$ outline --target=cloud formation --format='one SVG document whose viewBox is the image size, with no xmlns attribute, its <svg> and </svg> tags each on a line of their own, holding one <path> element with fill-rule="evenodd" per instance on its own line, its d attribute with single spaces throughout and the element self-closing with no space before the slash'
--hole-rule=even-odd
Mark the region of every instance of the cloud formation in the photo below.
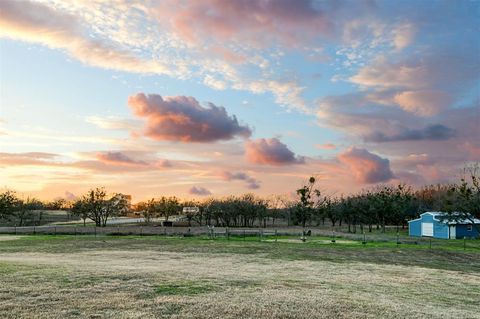
<svg viewBox="0 0 480 319">
<path fill-rule="evenodd" d="M 148 166 L 148 163 L 147 163 L 143 161 L 139 161 L 132 159 L 123 153 L 121 152 L 107 152 L 105 153 L 98 153 L 96 154 L 96 158 L 100 161 L 107 164 L 114 165 L 123 165 L 144 166 Z"/>
<path fill-rule="evenodd" d="M 450 139 L 456 136 L 455 130 L 445 126 L 441 124 L 435 124 L 427 126 L 423 129 L 410 129 L 406 128 L 402 131 L 396 134 L 392 135 L 386 135 L 385 133 L 377 131 L 372 132 L 372 133 L 364 138 L 367 142 L 375 142 L 379 143 L 384 142 L 409 141 L 429 140 L 434 141 L 441 141 Z"/>
<path fill-rule="evenodd" d="M 404 91 L 395 95 L 394 100 L 401 108 L 408 112 L 410 112 L 420 116 L 426 117 L 430 117 L 439 113 L 452 104 L 452 98 L 445 92 L 441 91 L 427 90 L 422 91 Z"/>
<path fill-rule="evenodd" d="M 331 143 L 327 143 L 323 144 L 317 144 L 314 146 L 318 149 L 325 150 L 333 150 L 337 148 L 337 146 L 335 144 Z"/>
<path fill-rule="evenodd" d="M 245 181 L 248 189 L 259 189 L 260 187 L 260 183 L 254 178 L 243 172 L 236 172 L 234 173 L 226 171 L 222 171 L 224 172 L 221 172 L 221 176 L 224 180 L 228 181 L 237 180 Z"/>
<path fill-rule="evenodd" d="M 212 195 L 211 191 L 203 187 L 192 186 L 189 190 L 188 193 L 192 195 L 205 196 L 207 196 Z"/>
<path fill-rule="evenodd" d="M 161 4 L 155 12 L 161 21 L 168 21 L 176 34 L 184 40 L 194 44 L 201 42 L 202 44 L 208 38 L 218 41 L 229 41 L 233 39 L 258 47 L 263 47 L 267 36 L 270 43 L 273 40 L 285 44 L 294 45 L 314 36 L 322 35 L 327 36 L 331 35 L 333 27 L 332 17 L 324 12 L 329 9 L 327 4 L 319 4 L 309 0 L 258 1 L 254 0 L 231 1 L 208 0 L 204 1 L 187 1 L 180 9 L 168 2 Z"/>
<path fill-rule="evenodd" d="M 55 9 L 45 4 L 28 1 L 16 1 L 6 0 L 0 2 L 0 37 L 15 39 L 46 45 L 51 48 L 64 50 L 71 56 L 88 65 L 137 73 L 149 73 L 170 74 L 169 68 L 156 61 L 144 60 L 117 46 L 88 36 L 83 30 L 84 27 L 78 17 Z"/>
<path fill-rule="evenodd" d="M 260 138 L 260 139 L 248 141 L 245 144 L 246 157 L 249 162 L 257 164 L 274 165 L 283 165 L 304 163 L 304 159 L 295 155 L 290 149 L 277 138 Z"/>
<path fill-rule="evenodd" d="M 224 107 L 217 106 L 212 103 L 208 103 L 206 108 L 201 106 L 197 100 L 192 97 L 180 96 L 163 97 L 157 94 L 145 95 L 142 92 L 128 98 L 128 103 L 134 114 L 139 117 L 146 119 L 145 135 L 156 140 L 162 140 L 188 142 L 213 142 L 221 140 L 230 140 L 237 136 L 245 138 L 251 136 L 251 131 L 249 127 L 240 125 L 236 117 L 228 115 Z"/>
<path fill-rule="evenodd" d="M 0 155 L 0 165 L 35 165 L 42 164 L 48 165 L 56 160 L 60 155 L 52 153 L 36 152 L 14 153 L 10 153 L 2 152 Z"/>
<path fill-rule="evenodd" d="M 386 182 L 395 177 L 390 168 L 390 163 L 388 159 L 383 158 L 364 149 L 352 147 L 338 155 L 338 159 L 344 164 L 348 166 L 358 182 L 368 184 L 372 184 L 382 182 Z"/>
</svg>

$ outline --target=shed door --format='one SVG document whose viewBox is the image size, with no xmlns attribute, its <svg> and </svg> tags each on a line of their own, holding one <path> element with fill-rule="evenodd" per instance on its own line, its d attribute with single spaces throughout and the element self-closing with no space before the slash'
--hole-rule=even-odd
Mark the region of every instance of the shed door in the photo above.
<svg viewBox="0 0 480 319">
<path fill-rule="evenodd" d="M 451 226 L 449 227 L 450 231 L 450 239 L 456 239 L 456 228 L 455 226 Z"/>
<path fill-rule="evenodd" d="M 428 236 L 433 237 L 433 223 L 422 223 L 422 236 Z"/>
</svg>

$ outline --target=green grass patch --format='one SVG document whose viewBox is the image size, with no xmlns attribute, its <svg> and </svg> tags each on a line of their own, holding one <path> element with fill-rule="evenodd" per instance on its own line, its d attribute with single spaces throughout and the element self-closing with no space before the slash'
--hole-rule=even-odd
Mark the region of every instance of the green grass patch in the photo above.
<svg viewBox="0 0 480 319">
<path fill-rule="evenodd" d="M 190 296 L 212 292 L 217 290 L 219 288 L 209 283 L 196 282 L 190 281 L 185 282 L 167 283 L 157 285 L 154 289 L 155 294 L 160 295 L 173 295 Z"/>
</svg>

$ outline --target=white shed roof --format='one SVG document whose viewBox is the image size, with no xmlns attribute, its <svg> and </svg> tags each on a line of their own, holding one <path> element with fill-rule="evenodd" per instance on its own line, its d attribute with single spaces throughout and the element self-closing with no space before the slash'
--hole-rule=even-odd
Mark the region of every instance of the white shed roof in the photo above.
<svg viewBox="0 0 480 319">
<path fill-rule="evenodd" d="M 462 219 L 459 217 L 463 214 L 453 212 L 453 215 L 456 215 L 460 218 L 454 220 L 448 221 L 448 224 L 471 224 L 472 222 L 471 220 L 467 219 Z M 448 214 L 445 212 L 426 212 L 420 215 L 429 214 L 433 216 L 434 218 L 435 219 L 440 221 L 442 216 Z M 473 219 L 475 224 L 480 224 L 480 219 L 475 218 Z M 441 218 L 436 218 L 439 217 Z"/>
</svg>

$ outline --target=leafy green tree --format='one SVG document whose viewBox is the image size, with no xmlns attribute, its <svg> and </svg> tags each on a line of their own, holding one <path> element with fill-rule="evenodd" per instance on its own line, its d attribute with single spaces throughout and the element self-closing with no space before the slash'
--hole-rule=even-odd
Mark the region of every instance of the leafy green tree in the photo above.
<svg viewBox="0 0 480 319">
<path fill-rule="evenodd" d="M 15 210 L 17 205 L 18 199 L 15 192 L 10 190 L 7 190 L 2 193 L 0 193 L 0 221 L 3 220 L 11 220 L 14 216 Z"/>
<path fill-rule="evenodd" d="M 83 220 L 83 224 L 85 228 L 86 225 L 86 219 L 89 218 L 89 214 L 90 208 L 88 202 L 85 198 L 82 198 L 77 200 L 72 204 L 70 209 L 72 214 L 79 217 Z"/>
<path fill-rule="evenodd" d="M 157 209 L 160 213 L 160 215 L 164 217 L 166 222 L 167 220 L 168 222 L 169 217 L 178 213 L 180 208 L 180 202 L 178 198 L 174 196 L 170 197 L 168 197 L 162 196 L 157 202 L 156 200 Z"/>
</svg>

